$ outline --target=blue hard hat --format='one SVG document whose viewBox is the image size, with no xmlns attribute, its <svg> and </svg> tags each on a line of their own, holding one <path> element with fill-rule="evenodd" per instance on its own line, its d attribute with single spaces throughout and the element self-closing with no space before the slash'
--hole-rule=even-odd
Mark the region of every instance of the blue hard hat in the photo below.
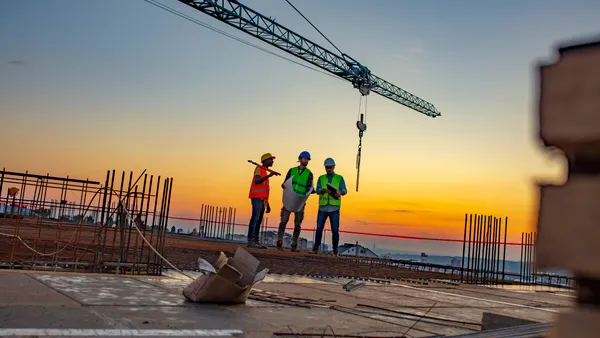
<svg viewBox="0 0 600 338">
<path fill-rule="evenodd" d="M 299 158 L 303 158 L 303 157 L 308 159 L 309 161 L 311 158 L 310 153 L 306 151 L 302 151 L 298 157 Z"/>
<path fill-rule="evenodd" d="M 324 162 L 324 166 L 335 166 L 335 161 L 331 158 L 327 158 Z"/>
</svg>

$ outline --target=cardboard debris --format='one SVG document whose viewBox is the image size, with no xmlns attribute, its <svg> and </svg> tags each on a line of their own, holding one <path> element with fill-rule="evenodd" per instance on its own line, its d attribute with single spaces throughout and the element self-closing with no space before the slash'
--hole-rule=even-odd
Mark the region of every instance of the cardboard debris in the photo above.
<svg viewBox="0 0 600 338">
<path fill-rule="evenodd" d="M 265 278 L 268 268 L 257 272 L 260 261 L 239 246 L 233 257 L 228 258 L 222 251 L 214 267 L 204 260 L 199 258 L 198 262 L 201 270 L 204 274 L 189 284 L 183 291 L 183 295 L 188 299 L 194 302 L 209 303 L 223 303 L 234 304 L 245 303 L 253 287 Z"/>
</svg>

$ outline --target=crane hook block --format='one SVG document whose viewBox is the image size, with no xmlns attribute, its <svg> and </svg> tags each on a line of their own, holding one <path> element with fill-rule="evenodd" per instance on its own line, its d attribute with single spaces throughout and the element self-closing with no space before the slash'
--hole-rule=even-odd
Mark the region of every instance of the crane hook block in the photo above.
<svg viewBox="0 0 600 338">
<path fill-rule="evenodd" d="M 357 127 L 361 133 L 367 130 L 367 126 L 363 121 L 364 114 L 360 114 L 360 119 L 361 120 L 357 121 Z"/>
<path fill-rule="evenodd" d="M 362 132 L 366 131 L 367 127 L 367 125 L 360 121 L 357 121 L 357 128 Z"/>
</svg>

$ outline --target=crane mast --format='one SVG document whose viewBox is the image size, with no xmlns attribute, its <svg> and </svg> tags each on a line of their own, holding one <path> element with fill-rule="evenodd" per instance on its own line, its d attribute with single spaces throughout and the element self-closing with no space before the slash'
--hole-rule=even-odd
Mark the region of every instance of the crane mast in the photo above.
<svg viewBox="0 0 600 338">
<path fill-rule="evenodd" d="M 373 92 L 430 117 L 442 116 L 434 105 L 376 76 L 365 66 L 346 54 L 338 55 L 283 26 L 235 0 L 178 0 L 178 1 L 259 39 L 330 73 L 347 80 L 365 96 Z"/>
</svg>

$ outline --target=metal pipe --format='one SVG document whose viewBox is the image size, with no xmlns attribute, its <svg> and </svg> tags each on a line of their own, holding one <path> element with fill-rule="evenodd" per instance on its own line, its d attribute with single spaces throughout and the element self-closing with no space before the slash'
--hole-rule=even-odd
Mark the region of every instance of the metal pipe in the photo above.
<svg viewBox="0 0 600 338">
<path fill-rule="evenodd" d="M 152 197 L 153 175 L 150 175 L 150 179 L 148 185 L 148 197 L 146 201 L 146 208 L 144 218 L 144 222 L 143 237 L 147 239 L 146 237 L 146 233 L 148 229 L 148 222 L 150 207 L 150 202 Z M 142 262 L 144 258 L 144 250 L 146 242 L 142 239 L 140 257 L 140 262 Z M 146 273 L 148 273 L 148 265 L 146 265 Z M 151 253 L 151 249 L 149 248 L 148 257 Z M 141 273 L 141 268 L 140 271 Z"/>
<path fill-rule="evenodd" d="M 461 266 L 461 274 L 460 272 L 461 283 L 465 282 L 464 281 L 464 272 L 465 258 L 466 246 L 467 226 L 468 216 L 469 215 L 465 214 L 464 227 L 462 255 Z"/>
<path fill-rule="evenodd" d="M 484 279 L 484 270 L 485 248 L 485 236 L 486 232 L 487 218 L 489 216 L 482 215 L 480 230 L 481 234 L 480 235 L 480 247 L 479 258 L 478 271 L 479 269 L 478 276 L 478 282 L 479 284 L 483 283 Z"/>
<path fill-rule="evenodd" d="M 487 216 L 483 215 L 482 216 L 480 222 L 479 248 L 478 253 L 478 260 L 477 273 L 478 275 L 477 280 L 478 284 L 482 282 L 483 280 L 483 262 L 485 246 L 485 225 L 487 221 Z"/>
<path fill-rule="evenodd" d="M 228 231 L 227 238 L 228 240 L 232 240 L 232 228 L 231 230 L 232 222 L 233 208 L 229 207 L 228 210 Z"/>
<path fill-rule="evenodd" d="M 158 223 L 156 241 L 159 244 L 163 233 L 166 233 L 167 228 L 164 224 L 164 216 L 166 200 L 166 196 L 168 188 L 168 178 L 164 178 L 162 186 L 163 185 L 160 209 L 158 216 Z M 156 254 L 152 257 L 154 258 L 153 263 L 153 273 L 158 274 L 160 270 L 158 266 L 159 266 L 160 257 Z M 158 249 L 155 244 L 155 248 L 158 252 Z"/>
<path fill-rule="evenodd" d="M 170 205 L 172 193 L 173 178 L 169 178 L 169 188 L 167 204 L 167 209 L 165 217 L 166 221 L 165 222 L 165 228 L 168 224 L 168 220 L 170 209 Z M 164 257 L 164 247 L 166 236 L 166 234 L 165 234 L 159 248 L 160 252 Z M 161 263 L 159 267 L 159 274 L 162 274 L 162 270 L 164 265 L 164 263 L 161 258 Z"/>
<path fill-rule="evenodd" d="M 497 224 L 496 243 L 497 243 L 496 250 L 496 260 L 495 271 L 496 271 L 495 278 L 496 284 L 497 286 L 500 282 L 500 264 L 501 260 L 500 256 L 501 252 L 501 244 L 502 218 L 498 218 Z"/>
<path fill-rule="evenodd" d="M 529 268 L 529 258 L 530 260 L 529 253 L 529 238 L 531 234 L 530 233 L 526 233 L 525 236 L 525 254 L 526 252 L 525 261 L 525 268 L 526 266 L 525 279 L 528 286 L 529 286 L 530 282 Z"/>
<path fill-rule="evenodd" d="M 222 229 L 223 227 L 222 235 L 222 239 L 225 240 L 227 239 L 227 230 L 228 222 L 227 224 L 228 207 L 223 207 L 222 210 L 223 210 L 222 223 Z"/>
<path fill-rule="evenodd" d="M 506 252 L 507 232 L 507 217 L 505 217 L 505 221 L 503 225 L 504 232 L 504 236 L 502 244 L 503 249 L 502 266 L 502 276 L 501 281 L 504 285 L 505 281 L 505 272 L 506 256 Z"/>
<path fill-rule="evenodd" d="M 475 283 L 476 281 L 476 263 L 477 259 L 478 241 L 478 227 L 480 215 L 475 215 L 474 219 L 473 232 L 473 241 L 471 268 L 471 283 Z"/>
<path fill-rule="evenodd" d="M 130 176 L 128 185 L 126 205 L 126 211 L 125 215 L 129 215 L 125 224 L 128 225 L 128 231 L 123 230 L 124 235 L 127 239 L 127 244 L 124 248 L 124 252 L 125 258 L 121 258 L 121 261 L 128 262 L 129 260 L 129 252 L 131 235 L 133 219 L 134 216 L 131 214 L 135 209 L 135 204 L 136 195 L 135 195 L 132 203 L 130 205 L 130 193 L 133 187 L 135 189 L 133 194 L 137 194 L 137 184 L 133 183 L 136 187 L 132 186 L 133 172 L 130 172 Z"/>
<path fill-rule="evenodd" d="M 155 231 L 157 234 L 157 227 L 155 226 L 156 222 L 158 202 L 158 198 L 160 191 L 160 186 L 161 176 L 159 175 L 156 182 L 156 191 L 154 200 L 154 204 L 152 214 L 152 222 L 149 243 L 153 243 Z M 151 270 L 150 261 L 154 259 L 155 254 L 152 250 L 147 257 L 147 271 L 149 274 Z M 152 265 L 152 269 L 154 269 L 154 265 Z"/>
<path fill-rule="evenodd" d="M 209 228 L 210 238 L 214 238 L 215 237 L 214 232 L 215 232 L 214 228 L 215 226 L 214 221 L 216 212 L 216 208 L 213 206 L 211 206 L 210 216 L 210 221 Z"/>
<path fill-rule="evenodd" d="M 207 234 L 207 238 L 211 238 L 211 224 L 212 210 L 212 206 L 209 205 L 208 207 L 206 221 Z"/>
<path fill-rule="evenodd" d="M 205 214 L 207 207 L 205 204 L 202 204 L 200 213 L 199 228 L 199 235 L 201 238 L 205 238 L 206 237 L 205 228 Z"/>
<path fill-rule="evenodd" d="M 489 280 L 489 271 L 490 251 L 491 247 L 490 244 L 491 234 L 491 230 L 492 216 L 488 216 L 487 218 L 486 231 L 485 241 L 484 262 L 484 283 L 487 284 Z"/>
<path fill-rule="evenodd" d="M 494 277 L 493 275 L 494 280 L 494 284 L 498 285 L 498 266 L 500 262 L 500 223 L 501 219 L 500 218 L 496 218 L 496 223 L 494 231 L 494 259 L 493 263 Z"/>
<path fill-rule="evenodd" d="M 468 243 L 467 260 L 467 280 L 470 280 L 471 270 L 470 272 L 471 253 L 473 236 L 472 235 L 473 218 L 473 214 L 469 214 L 469 239 Z"/>
<path fill-rule="evenodd" d="M 237 208 L 234 208 L 233 211 L 232 228 L 232 240 L 234 240 L 235 229 L 236 219 L 236 214 Z"/>
</svg>

